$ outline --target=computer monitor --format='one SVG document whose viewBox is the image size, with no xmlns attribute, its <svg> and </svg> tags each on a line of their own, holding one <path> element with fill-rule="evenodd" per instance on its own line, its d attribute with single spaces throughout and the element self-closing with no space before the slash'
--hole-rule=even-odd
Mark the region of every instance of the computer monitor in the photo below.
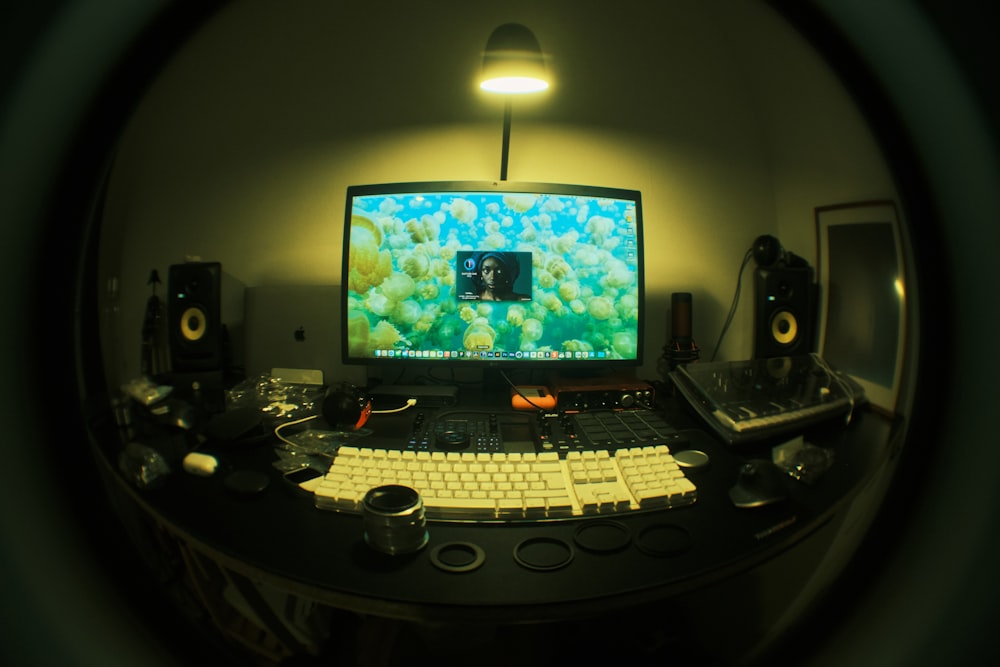
<svg viewBox="0 0 1000 667">
<path fill-rule="evenodd" d="M 344 363 L 369 365 L 417 363 L 470 367 L 476 364 L 505 369 L 543 367 L 555 371 L 589 369 L 595 373 L 613 366 L 639 366 L 642 362 L 644 313 L 642 209 L 639 191 L 604 187 L 499 181 L 495 182 L 428 182 L 351 186 L 347 188 L 342 280 L 342 355 Z"/>
</svg>

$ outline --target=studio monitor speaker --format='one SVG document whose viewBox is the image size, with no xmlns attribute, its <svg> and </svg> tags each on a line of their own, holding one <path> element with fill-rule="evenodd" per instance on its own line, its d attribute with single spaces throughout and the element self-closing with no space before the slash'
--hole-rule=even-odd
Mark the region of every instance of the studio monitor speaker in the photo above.
<svg viewBox="0 0 1000 667">
<path fill-rule="evenodd" d="M 171 364 L 173 372 L 184 372 L 218 370 L 223 368 L 224 356 L 224 335 L 221 318 L 221 291 L 222 273 L 221 264 L 217 262 L 190 262 L 169 267 L 167 315 L 168 321 Z"/>
<path fill-rule="evenodd" d="M 781 266 L 773 268 L 759 268 L 755 270 L 754 291 L 755 302 L 754 317 L 754 358 L 761 358 L 805 354 L 813 351 L 814 344 L 816 289 L 812 282 L 812 271 L 810 267 L 794 267 Z"/>
</svg>

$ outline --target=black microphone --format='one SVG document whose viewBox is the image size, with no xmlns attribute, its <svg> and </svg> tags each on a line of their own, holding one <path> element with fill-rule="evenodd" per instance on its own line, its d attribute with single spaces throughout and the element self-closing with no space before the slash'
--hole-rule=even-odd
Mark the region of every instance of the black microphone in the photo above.
<svg viewBox="0 0 1000 667">
<path fill-rule="evenodd" d="M 762 235 L 756 238 L 753 245 L 753 256 L 759 267 L 769 268 L 775 266 L 784 261 L 785 252 L 777 238 L 771 235 Z"/>
<path fill-rule="evenodd" d="M 663 351 L 663 359 L 666 363 L 668 371 L 672 371 L 680 364 L 697 361 L 700 357 L 700 350 L 694 340 L 692 333 L 692 294 L 688 292 L 673 292 L 671 298 L 671 337 Z"/>
<path fill-rule="evenodd" d="M 771 235 L 762 235 L 756 238 L 753 245 L 753 257 L 760 268 L 773 268 L 779 266 L 785 266 L 791 268 L 805 268 L 809 266 L 808 262 L 803 258 L 784 249 L 778 239 Z"/>
</svg>

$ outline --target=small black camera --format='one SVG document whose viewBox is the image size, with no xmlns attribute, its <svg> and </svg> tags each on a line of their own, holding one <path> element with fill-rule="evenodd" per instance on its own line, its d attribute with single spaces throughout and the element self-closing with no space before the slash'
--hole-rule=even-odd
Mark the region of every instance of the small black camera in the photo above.
<svg viewBox="0 0 1000 667">
<path fill-rule="evenodd" d="M 347 430 L 358 430 L 367 422 L 372 410 L 371 399 L 361 388 L 344 383 L 336 387 L 330 387 L 322 403 L 322 415 L 331 427 Z"/>
</svg>

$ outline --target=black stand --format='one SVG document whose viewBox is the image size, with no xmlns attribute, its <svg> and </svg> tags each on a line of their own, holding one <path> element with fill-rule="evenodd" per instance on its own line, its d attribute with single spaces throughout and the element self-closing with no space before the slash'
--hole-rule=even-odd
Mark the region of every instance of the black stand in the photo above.
<svg viewBox="0 0 1000 667">
<path fill-rule="evenodd" d="M 512 103 L 509 95 L 505 101 L 502 142 L 500 177 L 501 181 L 507 181 L 509 151 L 512 108 Z"/>
<path fill-rule="evenodd" d="M 681 340 L 671 339 L 663 349 L 662 361 L 665 363 L 667 372 L 675 370 L 678 365 L 694 362 L 699 360 L 700 356 L 700 349 L 692 339 Z"/>
</svg>

